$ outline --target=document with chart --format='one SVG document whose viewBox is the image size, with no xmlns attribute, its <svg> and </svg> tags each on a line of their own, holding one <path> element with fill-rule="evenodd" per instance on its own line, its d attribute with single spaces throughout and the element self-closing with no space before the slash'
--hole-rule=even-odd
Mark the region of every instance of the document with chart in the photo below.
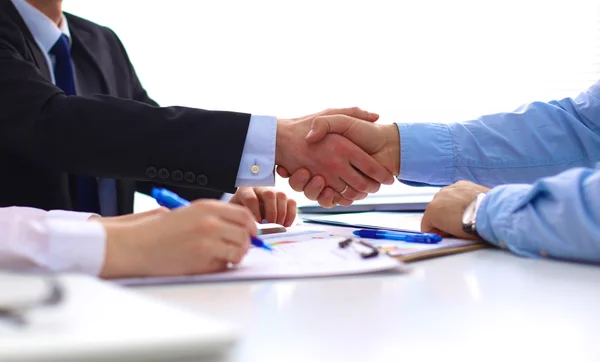
<svg viewBox="0 0 600 362">
<path fill-rule="evenodd" d="M 382 253 L 374 254 L 368 245 L 344 236 L 337 236 L 321 230 L 311 230 L 290 228 L 288 232 L 278 234 L 264 235 L 263 239 L 273 248 L 272 252 L 259 248 L 252 248 L 241 264 L 224 272 L 194 276 L 120 279 L 119 284 L 132 285 L 182 283 L 217 281 L 263 279 L 295 278 L 329 276 L 361 274 L 395 269 L 404 272 L 407 268 L 399 261 Z"/>
</svg>

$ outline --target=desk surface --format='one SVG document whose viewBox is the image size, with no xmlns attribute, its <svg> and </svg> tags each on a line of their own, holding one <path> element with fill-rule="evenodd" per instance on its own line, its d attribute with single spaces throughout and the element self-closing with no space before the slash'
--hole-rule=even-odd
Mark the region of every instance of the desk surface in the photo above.
<svg viewBox="0 0 600 362">
<path fill-rule="evenodd" d="M 140 292 L 238 324 L 246 334 L 226 361 L 398 361 L 413 357 L 417 360 L 523 360 L 528 357 L 532 360 L 566 360 L 573 361 L 600 360 L 600 267 L 545 260 L 524 259 L 500 250 L 490 249 L 413 263 L 413 272 L 403 275 L 387 274 L 321 279 L 247 282 L 149 287 L 137 288 Z"/>
</svg>

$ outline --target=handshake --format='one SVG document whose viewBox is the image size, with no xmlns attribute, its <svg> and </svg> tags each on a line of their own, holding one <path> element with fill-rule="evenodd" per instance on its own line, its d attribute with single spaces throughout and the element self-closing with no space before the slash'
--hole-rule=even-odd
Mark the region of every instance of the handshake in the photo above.
<svg viewBox="0 0 600 362">
<path fill-rule="evenodd" d="M 379 125 L 375 123 L 380 116 L 357 108 L 332 109 L 298 119 L 278 119 L 276 142 L 275 162 L 278 175 L 289 179 L 289 184 L 295 191 L 303 192 L 308 199 L 318 201 L 321 206 L 329 208 L 337 205 L 350 206 L 353 201 L 363 199 L 370 193 L 378 192 L 381 184 L 392 184 L 400 169 L 400 139 L 396 124 Z"/>
</svg>

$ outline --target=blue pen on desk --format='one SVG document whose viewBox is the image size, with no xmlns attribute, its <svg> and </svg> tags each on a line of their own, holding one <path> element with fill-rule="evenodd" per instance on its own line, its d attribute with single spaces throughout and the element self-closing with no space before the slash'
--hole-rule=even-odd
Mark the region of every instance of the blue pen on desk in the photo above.
<svg viewBox="0 0 600 362">
<path fill-rule="evenodd" d="M 353 234 L 360 237 L 377 239 L 381 239 L 403 241 L 412 243 L 433 244 L 439 243 L 442 239 L 439 235 L 428 233 L 407 232 L 403 232 L 384 230 L 373 230 L 363 229 L 354 231 Z"/>
<path fill-rule="evenodd" d="M 160 188 L 153 188 L 151 191 L 151 196 L 156 200 L 159 205 L 172 209 L 185 206 L 189 206 L 190 202 L 182 198 L 178 195 L 168 190 Z M 270 245 L 266 243 L 261 239 L 255 237 L 251 237 L 251 241 L 252 245 L 262 248 L 269 251 L 273 250 Z"/>
</svg>

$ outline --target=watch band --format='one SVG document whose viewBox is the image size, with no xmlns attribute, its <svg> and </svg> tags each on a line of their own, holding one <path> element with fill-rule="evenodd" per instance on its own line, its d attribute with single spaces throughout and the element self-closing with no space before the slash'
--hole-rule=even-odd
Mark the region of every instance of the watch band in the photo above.
<svg viewBox="0 0 600 362">
<path fill-rule="evenodd" d="M 487 193 L 479 193 L 473 201 L 468 205 L 463 214 L 463 231 L 471 235 L 475 236 L 479 238 L 480 237 L 477 231 L 476 222 L 477 214 L 482 203 Z"/>
</svg>

